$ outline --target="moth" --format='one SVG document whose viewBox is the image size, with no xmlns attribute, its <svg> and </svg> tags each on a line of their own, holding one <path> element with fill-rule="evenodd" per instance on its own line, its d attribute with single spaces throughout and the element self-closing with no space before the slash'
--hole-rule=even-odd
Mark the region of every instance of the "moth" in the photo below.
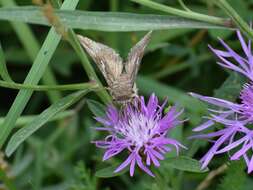
<svg viewBox="0 0 253 190">
<path fill-rule="evenodd" d="M 102 73 L 108 85 L 110 94 L 112 95 L 114 101 L 118 103 L 125 103 L 130 102 L 133 98 L 138 96 L 137 89 L 135 82 L 142 58 L 144 54 L 145 49 L 149 42 L 151 37 L 151 30 L 131 49 L 125 62 L 123 60 L 118 53 L 117 53 L 111 48 L 103 44 L 94 41 L 86 37 L 79 35 L 78 36 L 81 44 L 96 64 L 99 69 Z"/>
</svg>

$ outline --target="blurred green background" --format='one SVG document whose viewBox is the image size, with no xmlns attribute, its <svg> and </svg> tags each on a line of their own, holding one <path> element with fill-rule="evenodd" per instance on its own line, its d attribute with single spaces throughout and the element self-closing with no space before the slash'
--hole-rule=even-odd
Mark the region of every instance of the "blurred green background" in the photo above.
<svg viewBox="0 0 253 190">
<path fill-rule="evenodd" d="M 199 188 L 199 185 L 209 173 L 195 173 L 178 171 L 166 166 L 157 169 L 157 175 L 156 179 L 151 178 L 142 172 L 137 170 L 135 177 L 130 178 L 128 173 L 112 178 L 101 178 L 94 176 L 97 170 L 106 166 L 115 164 L 116 160 L 112 160 L 105 163 L 101 161 L 103 152 L 90 143 L 93 139 L 97 139 L 103 135 L 93 130 L 96 125 L 92 113 L 88 108 L 87 99 L 100 101 L 95 93 L 89 93 L 84 99 L 70 110 L 75 110 L 67 117 L 47 124 L 33 135 L 9 158 L 1 156 L 0 165 L 7 164 L 7 169 L 2 167 L 0 175 L 2 180 L 12 183 L 19 190 L 35 189 L 52 190 L 60 190 L 67 189 L 78 190 L 113 189 L 117 190 L 134 189 L 148 190 L 169 189 L 183 189 L 187 190 Z M 190 119 L 170 134 L 184 143 L 189 149 L 180 153 L 197 159 L 202 157 L 210 145 L 206 142 L 201 140 L 191 141 L 186 137 L 192 134 L 191 130 L 201 123 L 201 117 L 207 114 L 206 106 L 187 95 L 187 92 L 196 92 L 201 94 L 215 96 L 233 100 L 237 96 L 240 85 L 241 77 L 230 73 L 217 65 L 215 56 L 209 51 L 208 44 L 217 48 L 221 48 L 217 38 L 222 38 L 239 53 L 242 53 L 234 31 L 217 29 L 173 29 L 153 32 L 151 41 L 147 49 L 140 68 L 137 82 L 140 95 L 148 96 L 154 91 L 161 100 L 168 96 L 170 103 L 185 107 L 185 113 L 183 117 Z M 26 76 L 36 55 L 36 48 L 41 46 L 48 33 L 49 27 L 34 25 L 28 25 L 36 39 L 36 45 L 26 37 L 27 33 L 15 24 L 0 20 L 0 40 L 4 53 L 9 73 L 15 82 L 22 83 Z M 49 64 L 51 75 L 45 78 L 53 77 L 58 84 L 65 84 L 87 82 L 89 80 L 83 69 L 78 56 L 66 40 L 61 40 Z M 243 164 L 239 161 L 230 164 L 228 169 L 213 179 L 205 189 L 232 190 L 251 190 L 253 184 L 252 177 L 245 174 Z M 76 30 L 76 32 L 112 47 L 124 57 L 126 57 L 130 49 L 146 32 L 109 32 Z M 94 11 L 112 11 L 155 14 L 165 14 L 126 0 L 81 0 L 76 9 Z M 34 92 L 22 115 L 25 116 L 38 114 L 48 107 L 58 96 L 65 97 L 69 92 L 58 92 L 52 95 L 42 92 Z M 209 1 L 194 0 L 185 2 L 188 8 L 197 12 L 219 16 L 225 15 Z M 12 104 L 17 94 L 16 90 L 0 88 L 0 125 Z M 229 2 L 244 19 L 248 21 L 252 20 L 253 0 L 229 0 Z M 210 165 L 210 170 L 216 169 L 227 161 L 228 155 L 221 155 L 213 160 Z M 176 8 L 181 8 L 177 0 L 157 0 L 155 1 Z M 24 118 L 18 121 L 14 132 L 28 122 L 29 118 Z M 24 0 L 16 0 L 17 5 L 32 5 L 32 1 Z M 7 5 L 8 1 L 0 0 L 0 5 Z M 104 82 L 103 76 L 98 72 L 99 79 Z M 9 189 L 1 185 L 0 189 Z M 22 32 L 21 38 L 17 32 Z M 91 60 L 96 71 L 98 70 Z M 28 43 L 28 47 L 23 46 Z"/>
</svg>

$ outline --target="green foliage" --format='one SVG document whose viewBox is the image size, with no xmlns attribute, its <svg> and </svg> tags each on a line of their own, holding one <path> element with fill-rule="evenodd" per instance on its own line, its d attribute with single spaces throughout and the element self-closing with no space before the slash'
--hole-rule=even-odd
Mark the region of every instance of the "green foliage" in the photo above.
<svg viewBox="0 0 253 190">
<path fill-rule="evenodd" d="M 144 94 L 150 94 L 154 92 L 158 97 L 162 99 L 166 97 L 168 97 L 168 101 L 174 103 L 179 103 L 181 107 L 182 106 L 190 110 L 190 111 L 199 113 L 200 112 L 204 112 L 205 108 L 204 104 L 194 98 L 191 97 L 187 95 L 183 92 L 178 89 L 175 88 L 168 85 L 165 85 L 149 78 L 144 77 L 140 76 L 141 77 L 138 77 L 137 83 L 140 88 L 140 91 Z"/>
<path fill-rule="evenodd" d="M 45 71 L 54 52 L 59 42 L 60 42 L 61 36 L 52 28 L 49 33 L 48 36 L 39 52 L 29 73 L 28 74 L 24 83 L 34 85 L 32 84 L 37 84 Z M 33 91 L 29 90 L 20 90 L 6 117 L 4 124 L 2 126 L 2 131 L 0 134 L 0 147 L 2 147 L 9 134 L 13 128 L 15 124 L 16 121 L 21 114 L 30 98 L 32 95 Z M 70 1 L 66 1 L 63 6 L 63 9 L 73 9 L 77 6 L 78 0 L 74 1 L 76 2 Z"/>
<path fill-rule="evenodd" d="M 220 184 L 219 185 L 217 190 L 228 190 L 226 189 L 233 190 L 245 190 L 247 178 L 247 174 L 245 172 L 245 165 L 244 163 L 240 161 L 235 161 L 237 162 L 232 162 L 226 172 L 224 177 L 222 179 Z"/>
<path fill-rule="evenodd" d="M 90 110 L 94 115 L 94 116 L 99 117 L 104 117 L 105 115 L 105 113 L 106 109 L 104 105 L 94 100 L 90 99 L 88 99 L 87 101 L 86 99 L 89 108 Z"/>
<path fill-rule="evenodd" d="M 95 174 L 96 177 L 103 178 L 109 178 L 119 176 L 127 172 L 128 172 L 128 168 L 127 170 L 126 168 L 121 171 L 117 173 L 114 172 L 115 170 L 119 165 L 119 163 L 113 165 L 112 166 L 106 167 L 102 169 L 97 170 Z"/>
<path fill-rule="evenodd" d="M 206 172 L 209 170 L 207 169 L 201 169 L 201 164 L 196 160 L 189 157 L 179 156 L 180 157 L 167 158 L 165 161 L 165 167 L 170 167 L 183 171 L 193 172 L 200 173 Z"/>
<path fill-rule="evenodd" d="M 17 147 L 31 135 L 46 123 L 52 118 L 58 114 L 59 113 L 66 110 L 69 107 L 81 99 L 89 90 L 82 90 L 84 91 L 79 91 L 69 95 L 58 101 L 45 110 L 39 115 L 32 120 L 29 124 L 21 129 L 16 133 L 14 134 L 8 143 L 6 150 L 6 155 L 9 156 L 15 151 Z"/>
<path fill-rule="evenodd" d="M 240 94 L 239 93 L 243 86 L 246 82 L 245 78 L 239 74 L 235 73 L 231 73 L 229 76 L 222 85 L 219 89 L 215 90 L 215 96 L 221 98 L 226 99 L 232 101 L 236 100 Z"/>
<path fill-rule="evenodd" d="M 83 162 L 78 162 L 77 166 L 75 168 L 75 178 L 73 183 L 75 183 L 69 188 L 72 190 L 96 190 L 97 188 L 97 181 L 96 177 L 94 177 L 88 169 L 84 166 Z"/>
</svg>

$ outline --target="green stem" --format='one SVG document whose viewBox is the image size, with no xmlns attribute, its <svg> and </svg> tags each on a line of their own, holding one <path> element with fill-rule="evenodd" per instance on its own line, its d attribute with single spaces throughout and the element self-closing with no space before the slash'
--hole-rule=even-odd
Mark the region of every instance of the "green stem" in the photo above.
<svg viewBox="0 0 253 190">
<path fill-rule="evenodd" d="M 202 14 L 190 11 L 186 11 L 174 8 L 148 0 L 130 0 L 132 1 L 148 7 L 168 13 L 182 17 L 183 17 L 195 20 L 202 21 L 209 23 L 216 24 L 224 26 L 227 26 L 228 22 L 228 19 L 221 18 L 207 15 Z"/>
<path fill-rule="evenodd" d="M 250 27 L 241 17 L 229 4 L 229 3 L 226 2 L 226 0 L 215 0 L 215 2 L 230 18 L 231 16 L 231 18 L 240 30 L 244 31 L 252 40 L 253 38 L 253 32 Z"/>
<path fill-rule="evenodd" d="M 118 4 L 119 4 L 118 0 L 110 0 L 110 10 L 113 11 L 117 11 L 118 9 Z"/>
<path fill-rule="evenodd" d="M 8 82 L 0 80 L 0 87 L 2 87 L 7 88 L 20 90 L 21 89 L 28 89 L 38 91 L 65 91 L 80 90 L 90 88 L 95 89 L 99 86 L 97 84 L 93 82 L 81 83 L 74 84 L 58 85 L 49 85 L 51 86 L 43 85 L 33 85 L 16 83 Z"/>
</svg>

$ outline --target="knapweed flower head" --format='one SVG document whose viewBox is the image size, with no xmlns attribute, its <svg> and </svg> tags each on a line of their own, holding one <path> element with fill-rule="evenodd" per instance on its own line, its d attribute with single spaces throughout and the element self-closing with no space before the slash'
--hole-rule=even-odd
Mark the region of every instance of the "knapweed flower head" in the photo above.
<svg viewBox="0 0 253 190">
<path fill-rule="evenodd" d="M 239 31 L 237 31 L 237 35 L 245 55 L 241 56 L 233 50 L 222 40 L 220 38 L 220 41 L 226 50 L 218 50 L 210 47 L 217 57 L 222 61 L 217 63 L 224 67 L 235 71 L 244 75 L 249 79 L 249 83 L 244 84 L 243 88 L 240 93 L 239 99 L 239 103 L 235 103 L 222 99 L 211 97 L 203 96 L 193 93 L 191 95 L 201 100 L 216 106 L 218 109 L 210 109 L 211 113 L 208 119 L 208 121 L 195 128 L 194 131 L 201 131 L 209 128 L 217 123 L 222 124 L 224 128 L 211 133 L 196 135 L 191 138 L 205 138 L 207 139 L 216 138 L 216 140 L 212 140 L 214 144 L 201 160 L 203 169 L 205 168 L 214 156 L 222 153 L 229 152 L 230 160 L 237 160 L 243 157 L 248 167 L 248 173 L 253 172 L 253 131 L 251 128 L 253 122 L 253 56 L 251 50 L 251 43 L 250 39 L 247 44 Z M 235 60 L 235 63 L 231 62 Z"/>
<path fill-rule="evenodd" d="M 96 118 L 97 121 L 101 123 L 104 127 L 98 128 L 98 130 L 104 130 L 109 133 L 104 140 L 94 141 L 97 147 L 105 149 L 103 160 L 106 160 L 123 152 L 127 153 L 127 158 L 118 167 L 114 172 L 118 172 L 130 165 L 130 175 L 133 177 L 136 165 L 145 172 L 154 177 L 154 175 L 149 168 L 152 165 L 159 167 L 160 165 L 159 161 L 164 159 L 164 154 L 170 152 L 174 146 L 178 154 L 179 149 L 184 146 L 180 144 L 177 140 L 167 137 L 170 130 L 182 122 L 178 118 L 182 112 L 177 112 L 175 107 L 171 107 L 166 114 L 163 113 L 167 100 L 160 106 L 158 103 L 158 99 L 153 93 L 146 105 L 143 96 L 135 98 L 133 102 L 129 103 L 120 110 L 113 106 L 108 106 L 105 118 Z"/>
</svg>

